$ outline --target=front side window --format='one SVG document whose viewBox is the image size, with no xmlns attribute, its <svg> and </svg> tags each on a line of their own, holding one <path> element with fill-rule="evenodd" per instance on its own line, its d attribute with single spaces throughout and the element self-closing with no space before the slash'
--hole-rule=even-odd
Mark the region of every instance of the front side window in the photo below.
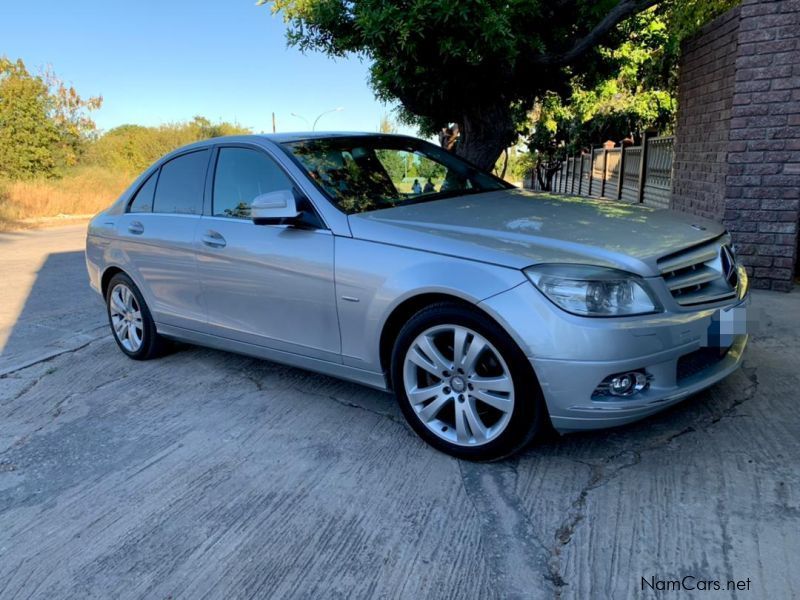
<svg viewBox="0 0 800 600">
<path fill-rule="evenodd" d="M 504 189 L 512 186 L 489 174 L 481 171 L 450 153 L 428 143 L 408 138 L 376 136 L 357 136 L 315 139 L 284 143 L 282 147 L 304 168 L 309 176 L 339 208 L 348 213 L 357 213 L 408 204 L 442 199 L 450 196 Z"/>
<path fill-rule="evenodd" d="M 152 212 L 154 195 L 158 173 L 157 169 L 146 181 L 140 188 L 129 205 L 128 212 L 133 213 L 141 213 Z"/>
<path fill-rule="evenodd" d="M 169 161 L 162 166 L 155 193 L 153 204 L 153 212 L 164 213 L 191 214 L 201 214 L 202 210 L 206 171 L 209 157 L 209 150 L 205 149 L 182 155 Z"/>
<path fill-rule="evenodd" d="M 213 187 L 212 214 L 218 216 L 250 219 L 251 203 L 260 195 L 280 190 L 292 189 L 292 182 L 279 166 L 268 156 L 262 152 L 251 149 L 230 147 L 232 148 L 221 148 L 218 155 Z"/>
</svg>

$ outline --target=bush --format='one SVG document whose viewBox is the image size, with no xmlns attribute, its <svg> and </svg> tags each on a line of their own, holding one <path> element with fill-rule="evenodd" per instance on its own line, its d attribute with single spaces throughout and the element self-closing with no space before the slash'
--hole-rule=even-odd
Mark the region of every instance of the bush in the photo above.
<svg viewBox="0 0 800 600">
<path fill-rule="evenodd" d="M 250 130 L 239 125 L 223 122 L 214 125 L 206 118 L 198 116 L 186 123 L 168 124 L 156 127 L 147 127 L 136 125 L 125 125 L 112 129 L 90 145 L 86 158 L 86 162 L 123 172 L 138 175 L 160 157 L 169 152 L 184 145 L 201 140 L 225 135 L 248 134 Z"/>
</svg>

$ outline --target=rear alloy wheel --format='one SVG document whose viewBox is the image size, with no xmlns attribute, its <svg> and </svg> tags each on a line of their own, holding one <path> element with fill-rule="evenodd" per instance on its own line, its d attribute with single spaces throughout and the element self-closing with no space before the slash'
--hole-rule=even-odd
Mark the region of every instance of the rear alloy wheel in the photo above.
<svg viewBox="0 0 800 600">
<path fill-rule="evenodd" d="M 139 305 L 132 291 L 123 283 L 119 283 L 112 288 L 110 293 L 109 310 L 109 316 L 114 334 L 119 344 L 128 352 L 135 353 L 141 348 L 144 335 L 144 329 L 142 315 Z"/>
<path fill-rule="evenodd" d="M 123 273 L 117 273 L 109 282 L 106 300 L 109 323 L 115 340 L 122 351 L 131 358 L 138 360 L 145 360 L 162 354 L 166 344 L 165 340 L 158 335 L 155 324 L 139 290 L 128 276 Z"/>
<path fill-rule="evenodd" d="M 442 304 L 426 309 L 415 315 L 401 331 L 393 358 L 393 382 L 404 413 L 410 425 L 422 437 L 437 448 L 455 456 L 475 460 L 489 460 L 501 458 L 517 450 L 531 439 L 538 429 L 542 419 L 541 396 L 530 366 L 522 353 L 503 330 L 467 308 L 457 305 Z"/>
</svg>

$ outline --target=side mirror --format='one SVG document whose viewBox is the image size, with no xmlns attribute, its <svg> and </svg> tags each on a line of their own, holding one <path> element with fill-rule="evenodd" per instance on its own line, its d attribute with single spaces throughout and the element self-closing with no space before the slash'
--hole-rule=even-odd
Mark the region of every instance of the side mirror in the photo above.
<svg viewBox="0 0 800 600">
<path fill-rule="evenodd" d="M 284 189 L 259 195 L 253 201 L 251 205 L 251 218 L 255 225 L 259 225 L 280 224 L 286 221 L 290 221 L 297 218 L 299 213 L 293 191 L 290 189 Z"/>
</svg>

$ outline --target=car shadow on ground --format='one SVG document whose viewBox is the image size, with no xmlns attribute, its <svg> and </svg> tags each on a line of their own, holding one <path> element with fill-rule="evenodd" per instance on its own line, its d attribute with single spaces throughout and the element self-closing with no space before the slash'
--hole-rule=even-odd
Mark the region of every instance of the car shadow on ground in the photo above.
<svg viewBox="0 0 800 600">
<path fill-rule="evenodd" d="M 98 329 L 105 323 L 102 305 L 88 284 L 83 251 L 49 253 L 38 270 L 24 300 L 20 301 L 25 289 L 8 290 L 8 303 L 4 308 L 3 321 L 0 325 L 0 374 L 9 368 L 17 368 L 31 361 L 85 344 L 99 335 Z"/>
</svg>

